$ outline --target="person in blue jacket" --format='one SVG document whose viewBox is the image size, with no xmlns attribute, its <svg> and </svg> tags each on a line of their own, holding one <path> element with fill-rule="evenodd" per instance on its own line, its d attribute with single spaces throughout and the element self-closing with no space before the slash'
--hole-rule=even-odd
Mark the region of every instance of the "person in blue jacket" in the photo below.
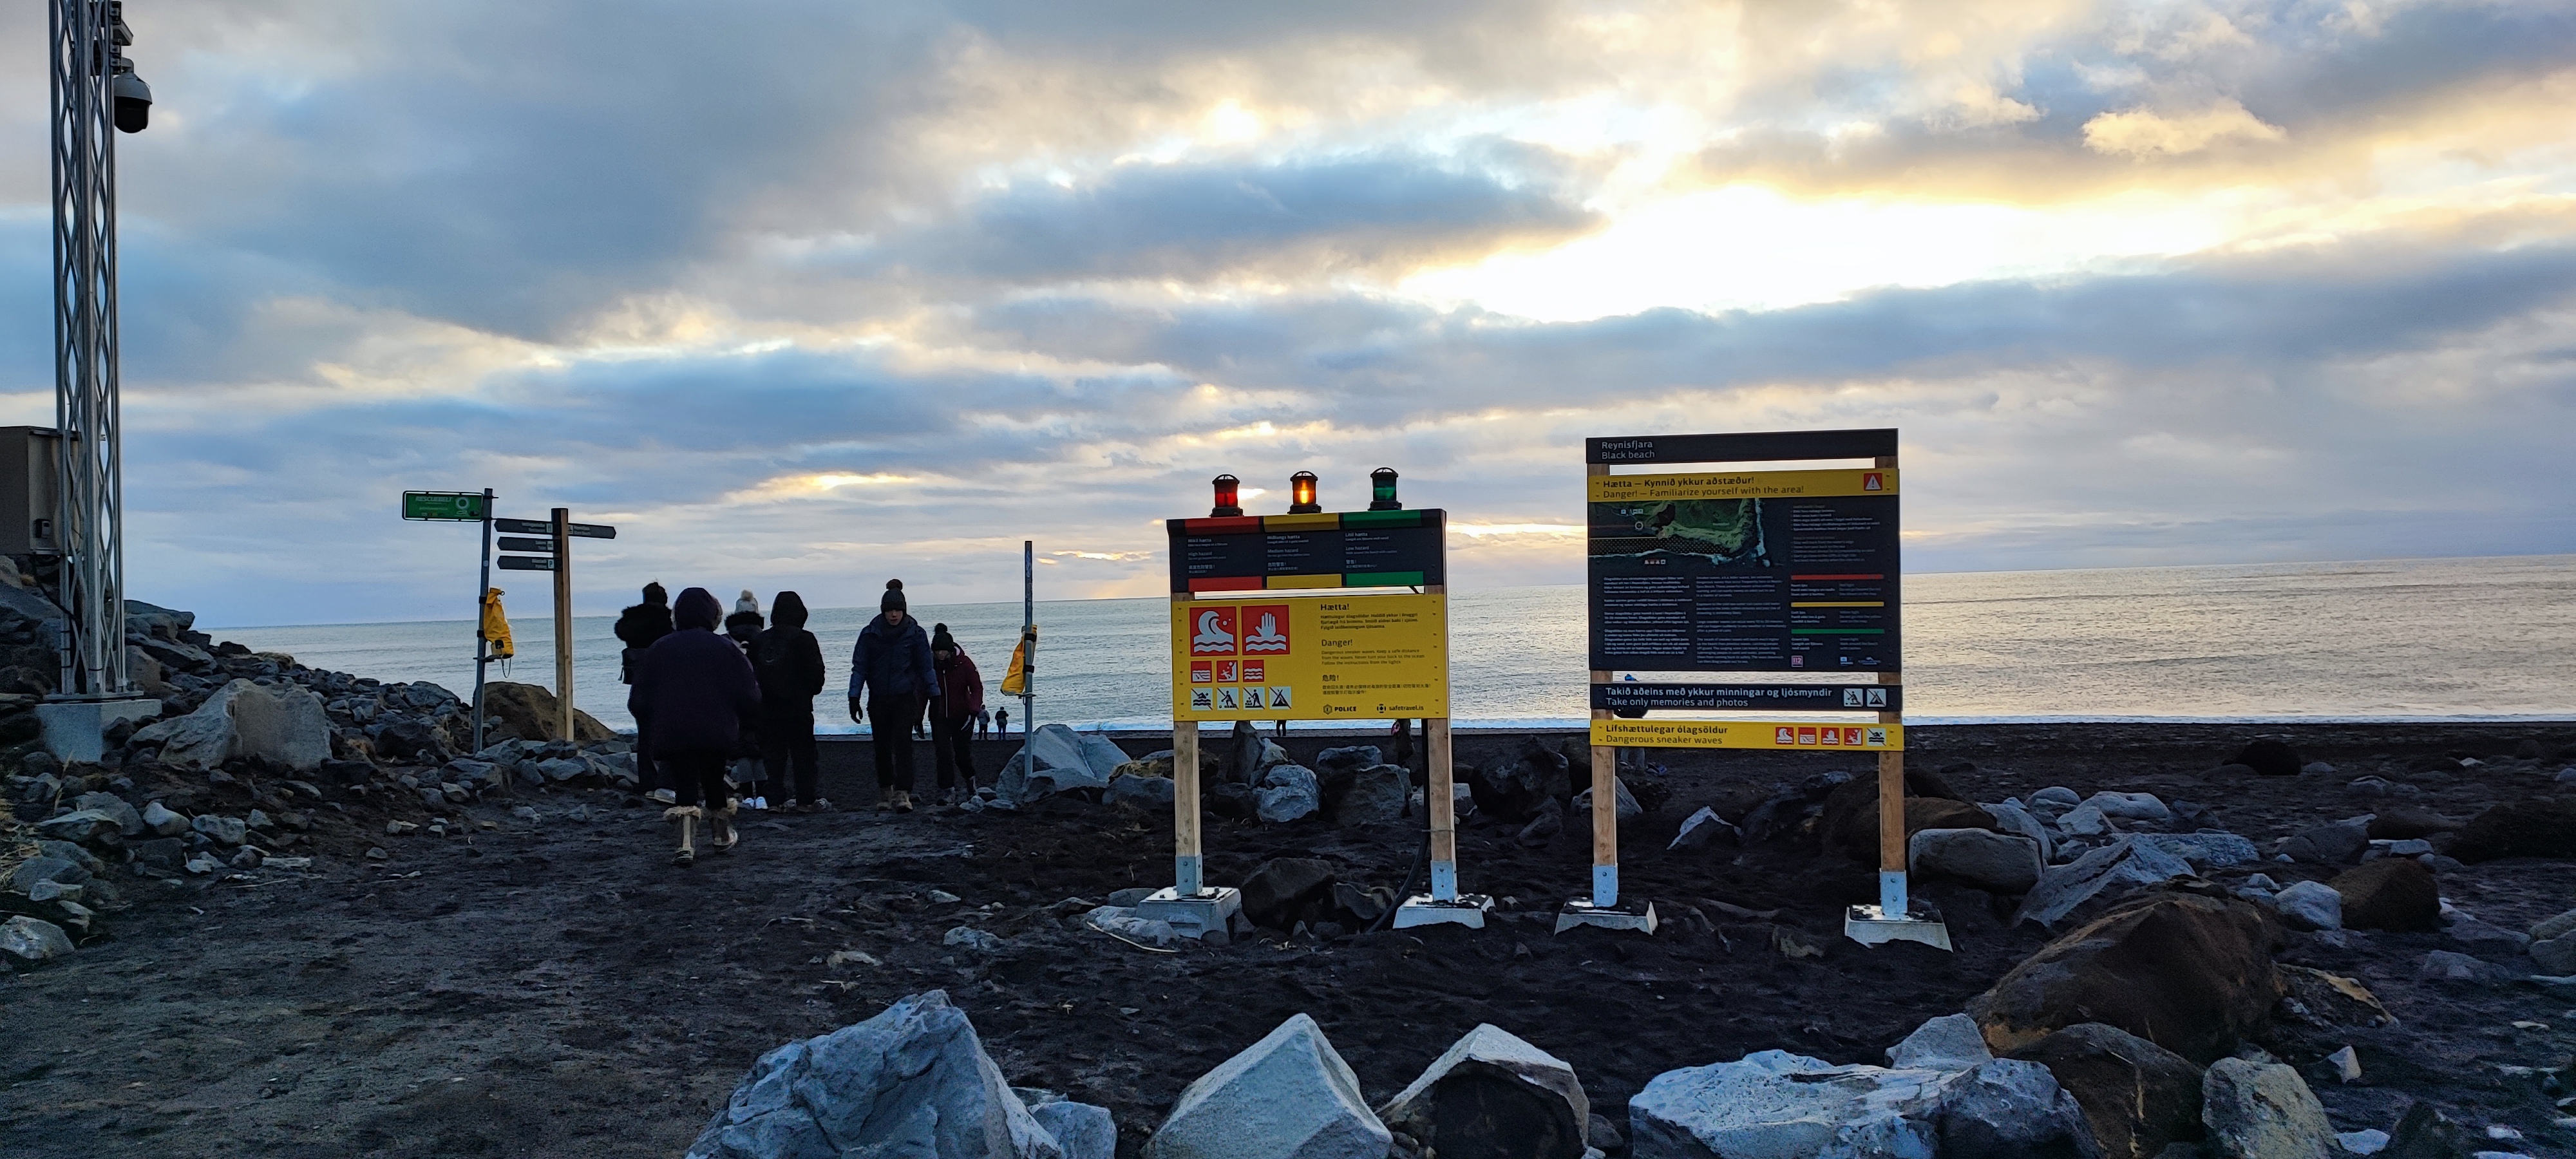
<svg viewBox="0 0 2576 1159">
<path fill-rule="evenodd" d="M 739 839 L 731 823 L 737 809 L 726 776 L 727 766 L 761 703 L 760 689 L 749 661 L 737 645 L 714 632 L 723 614 L 717 599 L 701 587 L 684 590 L 672 607 L 676 630 L 655 640 L 647 651 L 631 686 L 628 707 L 641 729 L 653 737 L 656 757 L 671 780 L 677 803 L 664 814 L 674 824 L 679 842 L 673 861 L 682 866 L 693 864 L 696 823 L 707 820 L 712 852 L 727 853 Z"/>
<path fill-rule="evenodd" d="M 919 623 L 910 619 L 901 580 L 890 578 L 880 602 L 881 613 L 860 632 L 854 647 L 848 696 L 850 719 L 861 720 L 865 690 L 865 716 L 870 727 L 879 791 L 878 811 L 911 812 L 911 794 L 915 781 L 912 731 L 939 689 L 927 636 Z"/>
</svg>

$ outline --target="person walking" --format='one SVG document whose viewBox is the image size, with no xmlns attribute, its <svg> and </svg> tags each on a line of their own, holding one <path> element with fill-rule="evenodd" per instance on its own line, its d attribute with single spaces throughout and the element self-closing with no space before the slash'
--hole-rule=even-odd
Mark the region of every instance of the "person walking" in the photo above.
<svg viewBox="0 0 2576 1159">
<path fill-rule="evenodd" d="M 731 761 L 732 780 L 739 787 L 745 809 L 764 810 L 769 807 L 768 794 L 778 787 L 770 783 L 766 775 L 763 745 L 756 720 Z M 752 657 L 765 626 L 758 599 L 750 589 L 741 589 L 732 613 L 724 620 L 724 634 L 743 650 L 747 658 Z"/>
<path fill-rule="evenodd" d="M 753 647 L 752 656 L 762 695 L 758 726 L 766 780 L 783 794 L 790 790 L 790 768 L 793 772 L 791 808 L 803 812 L 821 812 L 831 805 L 819 796 L 817 748 L 814 733 L 813 698 L 823 690 L 827 677 L 817 638 L 804 627 L 810 615 L 798 592 L 778 592 L 772 603 L 772 622 Z"/>
<path fill-rule="evenodd" d="M 613 631 L 623 644 L 620 681 L 632 686 L 646 651 L 656 641 L 673 631 L 673 620 L 666 589 L 656 581 L 645 584 L 641 590 L 642 602 L 623 609 Z M 672 789 L 663 783 L 653 756 L 649 735 L 639 719 L 635 750 L 639 787 L 652 799 L 668 804 L 674 800 Z"/>
<path fill-rule="evenodd" d="M 878 811 L 910 812 L 912 808 L 911 791 L 915 784 L 912 729 L 922 717 L 925 698 L 935 695 L 937 685 L 928 640 L 919 623 L 910 619 L 901 580 L 890 578 L 880 602 L 881 613 L 860 631 L 854 647 L 848 696 L 850 719 L 861 720 L 863 690 L 867 693 L 863 709 L 872 734 L 872 747 L 879 788 Z"/>
<path fill-rule="evenodd" d="M 988 709 L 979 708 L 975 715 L 976 730 L 977 740 L 991 739 L 991 715 Z"/>
<path fill-rule="evenodd" d="M 1008 728 L 1009 712 L 1006 706 L 995 711 L 994 721 L 997 735 L 1006 739 L 1008 735 Z"/>
<path fill-rule="evenodd" d="M 694 863 L 696 830 L 701 819 L 707 823 L 711 853 L 728 853 L 740 839 L 732 824 L 736 808 L 725 774 L 727 763 L 740 744 L 745 722 L 757 716 L 761 692 L 749 662 L 736 644 L 714 634 L 723 609 L 705 588 L 686 588 L 672 608 L 675 630 L 657 640 L 643 658 L 628 698 L 629 711 L 654 739 L 654 746 L 677 799 L 663 816 L 673 823 L 678 841 L 673 863 L 684 867 Z"/>
<path fill-rule="evenodd" d="M 934 626 L 930 644 L 938 691 L 931 714 L 935 765 L 941 804 L 956 804 L 976 794 L 976 773 L 972 758 L 974 725 L 983 708 L 983 688 L 977 667 L 942 623 Z"/>
</svg>

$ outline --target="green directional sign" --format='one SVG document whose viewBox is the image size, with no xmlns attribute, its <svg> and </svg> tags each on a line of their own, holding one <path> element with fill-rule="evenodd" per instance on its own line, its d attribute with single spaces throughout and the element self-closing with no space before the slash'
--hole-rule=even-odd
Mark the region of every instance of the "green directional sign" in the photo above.
<svg viewBox="0 0 2576 1159">
<path fill-rule="evenodd" d="M 480 521 L 485 517 L 485 496 L 478 492 L 440 492 L 410 491 L 403 494 L 402 519 L 424 521 Z"/>
</svg>

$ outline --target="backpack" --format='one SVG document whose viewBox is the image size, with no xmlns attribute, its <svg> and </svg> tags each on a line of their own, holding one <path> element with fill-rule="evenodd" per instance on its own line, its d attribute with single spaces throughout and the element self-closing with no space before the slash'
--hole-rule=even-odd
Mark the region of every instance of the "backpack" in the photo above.
<svg viewBox="0 0 2576 1159">
<path fill-rule="evenodd" d="M 800 633 L 773 628 L 763 633 L 756 641 L 751 655 L 756 677 L 764 692 L 774 689 L 789 690 L 796 676 L 791 667 L 794 657 L 793 636 Z"/>
</svg>

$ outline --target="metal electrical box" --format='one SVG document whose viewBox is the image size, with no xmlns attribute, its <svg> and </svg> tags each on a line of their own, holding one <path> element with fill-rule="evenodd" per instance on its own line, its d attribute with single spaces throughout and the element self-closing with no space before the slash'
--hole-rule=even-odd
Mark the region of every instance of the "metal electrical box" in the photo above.
<svg viewBox="0 0 2576 1159">
<path fill-rule="evenodd" d="M 56 527 L 58 482 L 57 463 L 60 433 L 52 427 L 0 426 L 0 557 L 54 556 L 60 553 Z"/>
</svg>

